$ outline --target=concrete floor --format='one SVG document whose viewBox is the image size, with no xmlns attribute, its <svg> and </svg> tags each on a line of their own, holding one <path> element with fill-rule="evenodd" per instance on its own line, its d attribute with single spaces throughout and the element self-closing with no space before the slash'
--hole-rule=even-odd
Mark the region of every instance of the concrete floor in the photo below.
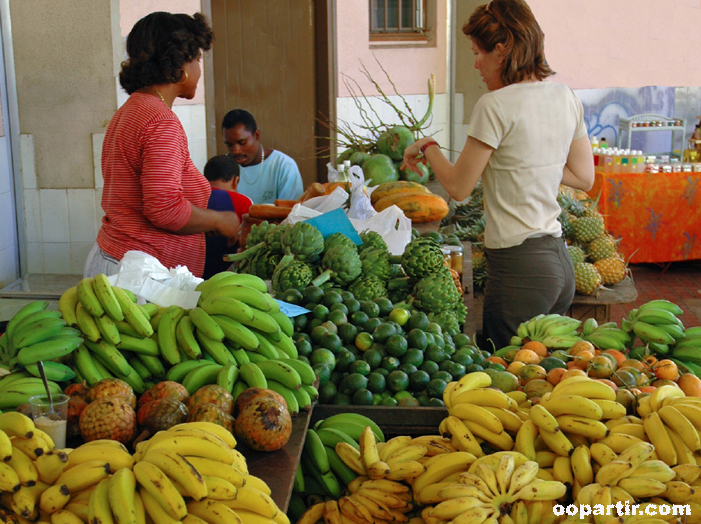
<svg viewBox="0 0 701 524">
<path fill-rule="evenodd" d="M 13 315 L 32 300 L 49 300 L 49 309 L 57 309 L 58 300 L 63 292 L 78 283 L 83 275 L 63 275 L 31 274 L 26 277 L 0 290 L 0 323 L 11 319 Z"/>
</svg>

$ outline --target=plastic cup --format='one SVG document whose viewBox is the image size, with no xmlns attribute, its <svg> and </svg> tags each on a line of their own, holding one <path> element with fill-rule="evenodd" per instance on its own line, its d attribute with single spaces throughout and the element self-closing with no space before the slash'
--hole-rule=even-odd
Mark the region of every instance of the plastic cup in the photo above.
<svg viewBox="0 0 701 524">
<path fill-rule="evenodd" d="M 52 395 L 52 404 L 49 403 L 48 395 L 37 395 L 29 399 L 35 426 L 46 433 L 53 439 L 55 447 L 61 449 L 66 447 L 66 432 L 68 404 L 70 397 L 62 394 Z"/>
</svg>

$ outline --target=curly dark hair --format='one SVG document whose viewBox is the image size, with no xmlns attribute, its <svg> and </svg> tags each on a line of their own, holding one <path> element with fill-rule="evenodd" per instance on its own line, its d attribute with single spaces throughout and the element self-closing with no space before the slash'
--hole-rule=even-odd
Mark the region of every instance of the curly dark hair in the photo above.
<svg viewBox="0 0 701 524">
<path fill-rule="evenodd" d="M 489 4 L 478 6 L 462 29 L 464 34 L 474 39 L 478 46 L 486 52 L 492 52 L 498 43 L 502 43 L 507 50 L 501 77 L 502 81 L 505 86 L 522 81 L 532 76 L 541 81 L 555 73 L 548 65 L 544 53 L 544 35 L 528 4 L 523 0 L 492 0 Z"/>
<path fill-rule="evenodd" d="M 173 14 L 165 12 L 153 12 L 137 22 L 128 35 L 126 45 L 128 59 L 121 64 L 122 69 L 119 76 L 121 85 L 129 95 L 141 88 L 159 84 L 176 83 L 181 80 L 183 73 L 182 68 L 184 64 L 198 58 L 202 50 L 206 51 L 210 49 L 213 38 L 213 32 L 202 14 L 196 13 L 192 16 L 184 14 Z"/>
</svg>

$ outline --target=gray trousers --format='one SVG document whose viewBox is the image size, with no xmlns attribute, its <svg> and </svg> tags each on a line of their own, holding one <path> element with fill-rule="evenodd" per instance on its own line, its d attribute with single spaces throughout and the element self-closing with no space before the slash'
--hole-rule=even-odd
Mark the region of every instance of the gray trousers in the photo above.
<svg viewBox="0 0 701 524">
<path fill-rule="evenodd" d="M 484 339 L 491 339 L 497 349 L 507 346 L 512 336 L 516 334 L 519 324 L 541 314 L 554 313 L 564 315 L 570 307 L 575 291 L 574 268 L 563 237 L 544 236 L 525 240 L 521 245 L 502 249 L 486 249 L 487 271 L 484 294 L 483 331 Z M 493 350 L 488 341 L 486 347 L 481 349 Z"/>
</svg>

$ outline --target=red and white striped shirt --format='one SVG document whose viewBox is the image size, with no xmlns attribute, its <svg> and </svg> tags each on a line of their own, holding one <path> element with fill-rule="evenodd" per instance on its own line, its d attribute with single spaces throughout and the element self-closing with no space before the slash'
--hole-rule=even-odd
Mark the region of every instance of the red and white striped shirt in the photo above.
<svg viewBox="0 0 701 524">
<path fill-rule="evenodd" d="M 191 204 L 206 209 L 211 189 L 209 183 L 193 164 L 189 154 L 186 135 L 178 118 L 159 98 L 144 93 L 133 93 L 112 118 L 105 136 L 102 153 L 102 171 L 104 182 L 102 205 L 105 212 L 97 239 L 99 248 L 120 261 L 128 250 L 139 250 L 154 256 L 167 268 L 184 265 L 198 278 L 203 273 L 205 257 L 205 237 L 203 233 L 190 235 L 177 235 L 173 233 L 185 226 L 191 215 Z"/>
</svg>

